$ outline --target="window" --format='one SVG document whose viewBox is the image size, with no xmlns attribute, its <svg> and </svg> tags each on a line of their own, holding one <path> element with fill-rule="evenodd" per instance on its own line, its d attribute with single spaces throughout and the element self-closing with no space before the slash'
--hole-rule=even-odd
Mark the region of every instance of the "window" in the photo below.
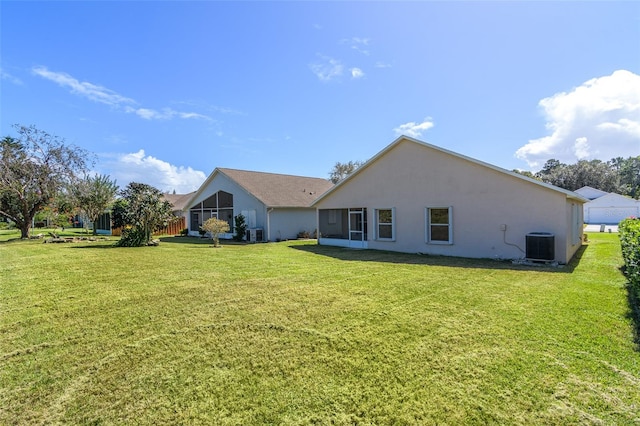
<svg viewBox="0 0 640 426">
<path fill-rule="evenodd" d="M 215 217 L 228 222 L 231 230 L 234 230 L 233 217 L 233 195 L 223 191 L 218 191 L 203 201 L 193 205 L 190 209 L 190 223 L 189 230 L 198 232 L 204 221 L 210 218 Z"/>
<path fill-rule="evenodd" d="M 332 209 L 328 211 L 328 224 L 336 224 L 337 222 L 337 210 L 333 209 Z"/>
<path fill-rule="evenodd" d="M 395 228 L 394 224 L 395 214 L 395 209 L 375 209 L 376 231 L 376 239 L 381 240 L 395 240 Z"/>
<path fill-rule="evenodd" d="M 436 244 L 453 244 L 452 235 L 452 207 L 439 207 L 437 208 L 426 208 L 426 223 L 427 232 L 426 239 L 427 243 Z"/>
</svg>

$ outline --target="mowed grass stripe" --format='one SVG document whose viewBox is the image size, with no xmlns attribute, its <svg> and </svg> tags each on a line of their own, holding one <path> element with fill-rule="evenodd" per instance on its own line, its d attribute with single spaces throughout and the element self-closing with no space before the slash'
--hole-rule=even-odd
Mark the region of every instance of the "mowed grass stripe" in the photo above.
<svg viewBox="0 0 640 426">
<path fill-rule="evenodd" d="M 635 345 L 616 235 L 593 234 L 579 261 L 564 268 L 522 267 L 496 261 L 457 259 L 322 247 L 308 241 L 250 245 L 227 244 L 221 249 L 210 248 L 211 243 L 185 238 L 166 238 L 158 248 L 112 248 L 112 242 L 49 245 L 34 241 L 0 242 L 0 333 L 0 423 L 211 424 L 462 424 L 493 423 L 532 424 L 603 423 L 634 424 L 640 420 L 640 356 Z"/>
</svg>

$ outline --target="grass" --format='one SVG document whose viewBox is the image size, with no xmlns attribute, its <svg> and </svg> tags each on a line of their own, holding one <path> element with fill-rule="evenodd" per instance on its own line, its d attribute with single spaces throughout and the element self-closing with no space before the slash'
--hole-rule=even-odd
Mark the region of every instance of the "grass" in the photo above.
<svg viewBox="0 0 640 426">
<path fill-rule="evenodd" d="M 247 245 L 224 244 L 222 249 L 211 248 L 211 241 L 165 237 L 159 247 L 113 248 L 113 242 L 54 244 L 15 240 L 17 234 L 0 234 L 0 424 L 600 424 L 638 424 L 640 420 L 640 359 L 627 297 L 616 234 L 590 234 L 590 243 L 575 262 L 564 268 L 526 267 L 493 261 L 432 257 L 324 247 L 309 241 Z"/>
</svg>

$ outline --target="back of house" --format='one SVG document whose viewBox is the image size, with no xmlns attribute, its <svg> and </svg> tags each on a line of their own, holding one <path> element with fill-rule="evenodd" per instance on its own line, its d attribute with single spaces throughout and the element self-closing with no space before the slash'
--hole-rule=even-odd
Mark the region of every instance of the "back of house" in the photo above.
<svg viewBox="0 0 640 426">
<path fill-rule="evenodd" d="M 587 200 L 579 195 L 408 137 L 400 137 L 314 203 L 318 211 L 319 243 L 322 244 L 428 254 L 480 258 L 517 259 L 534 256 L 533 249 L 547 247 L 544 255 L 560 263 L 567 263 L 580 247 L 582 240 L 582 205 Z"/>
</svg>

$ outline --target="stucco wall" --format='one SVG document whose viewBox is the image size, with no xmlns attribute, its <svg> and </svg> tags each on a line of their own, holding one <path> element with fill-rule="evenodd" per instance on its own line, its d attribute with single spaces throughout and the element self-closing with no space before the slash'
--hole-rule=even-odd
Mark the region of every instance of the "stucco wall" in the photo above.
<svg viewBox="0 0 640 426">
<path fill-rule="evenodd" d="M 610 193 L 584 204 L 584 215 L 586 223 L 601 224 L 616 224 L 628 217 L 632 216 L 637 217 L 640 213 L 640 201 L 614 193 Z"/>
<path fill-rule="evenodd" d="M 188 211 L 195 205 L 205 200 L 215 193 L 221 190 L 233 194 L 233 215 L 236 216 L 244 210 L 256 210 L 256 227 L 266 229 L 266 217 L 264 205 L 258 200 L 243 189 L 234 182 L 221 174 L 217 174 L 197 197 L 193 201 L 187 208 Z M 189 221 L 191 215 L 187 215 Z"/>
<path fill-rule="evenodd" d="M 316 228 L 316 213 L 315 209 L 309 208 L 279 208 L 274 210 L 269 214 L 270 235 L 269 237 L 271 241 L 290 239 L 295 239 L 300 231 L 307 231 L 312 235 Z"/>
<path fill-rule="evenodd" d="M 320 209 L 366 207 L 369 230 L 368 248 L 456 256 L 490 258 L 519 258 L 524 256 L 526 234 L 530 232 L 549 232 L 555 234 L 556 261 L 565 262 L 569 261 L 566 195 L 500 172 L 479 164 L 409 141 L 402 141 L 316 205 Z M 452 207 L 453 223 L 453 245 L 426 244 L 425 239 L 425 211 L 426 207 Z M 375 208 L 395 208 L 396 238 L 391 242 L 374 240 L 374 212 Z M 501 230 L 506 224 L 506 231 Z"/>
<path fill-rule="evenodd" d="M 264 204 L 250 194 L 232 180 L 221 174 L 217 174 L 191 204 L 188 209 L 207 199 L 213 194 L 221 190 L 233 194 L 233 215 L 236 216 L 246 210 L 255 210 L 256 214 L 255 228 L 262 228 L 264 232 L 264 238 L 273 241 L 279 238 L 283 240 L 297 238 L 298 233 L 303 230 L 312 233 L 316 228 L 316 208 L 278 208 L 272 209 L 267 220 L 267 209 Z"/>
</svg>

